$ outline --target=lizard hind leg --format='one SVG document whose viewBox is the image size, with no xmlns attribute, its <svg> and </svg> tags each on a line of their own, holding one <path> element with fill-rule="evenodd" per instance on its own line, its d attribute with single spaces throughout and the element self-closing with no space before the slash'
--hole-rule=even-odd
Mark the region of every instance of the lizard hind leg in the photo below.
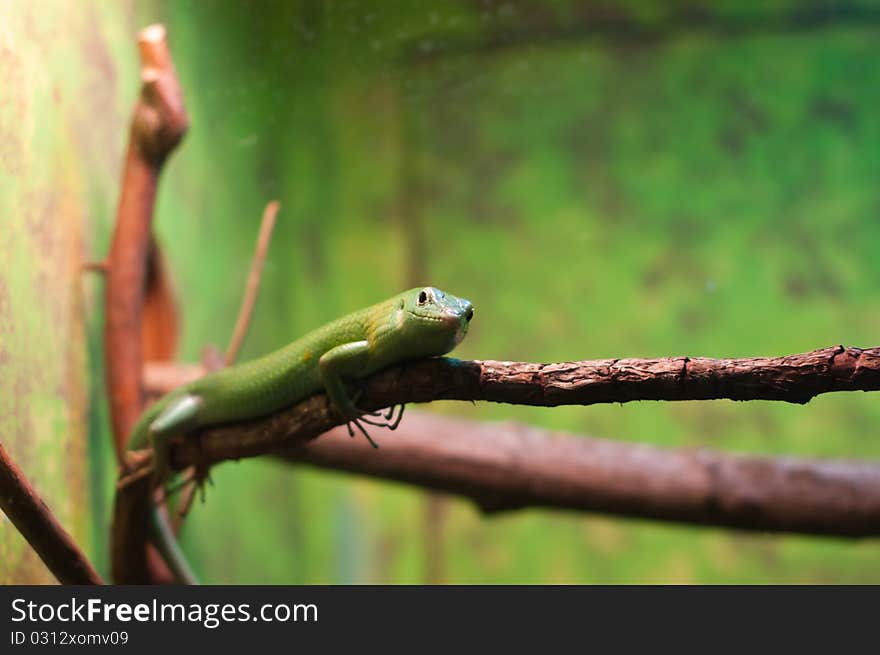
<svg viewBox="0 0 880 655">
<path fill-rule="evenodd" d="M 164 480 L 169 476 L 170 470 L 168 459 L 168 438 L 174 435 L 181 435 L 190 432 L 198 426 L 199 411 L 204 403 L 201 396 L 188 393 L 176 398 L 169 403 L 149 426 L 149 439 L 154 455 L 154 473 L 159 480 Z"/>
<path fill-rule="evenodd" d="M 324 389 L 332 404 L 340 415 L 346 420 L 348 432 L 352 438 L 355 434 L 352 423 L 375 449 L 379 447 L 369 435 L 364 425 L 393 429 L 399 424 L 402 413 L 394 420 L 394 407 L 386 415 L 381 412 L 366 412 L 357 407 L 357 403 L 361 396 L 361 389 L 349 394 L 343 379 L 358 378 L 367 368 L 371 356 L 370 343 L 366 340 L 345 343 L 327 350 L 319 359 L 319 372 Z"/>
</svg>

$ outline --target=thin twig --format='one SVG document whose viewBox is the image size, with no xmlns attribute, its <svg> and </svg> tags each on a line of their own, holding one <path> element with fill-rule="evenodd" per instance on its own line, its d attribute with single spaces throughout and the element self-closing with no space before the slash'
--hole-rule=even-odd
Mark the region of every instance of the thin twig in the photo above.
<svg viewBox="0 0 880 655">
<path fill-rule="evenodd" d="M 246 337 L 259 291 L 262 270 L 265 262 L 280 205 L 277 200 L 268 203 L 264 210 L 258 235 L 257 243 L 246 285 L 246 289 L 230 343 L 225 356 L 218 361 L 216 349 L 209 347 L 203 349 L 203 367 L 210 371 L 234 364 Z M 193 468 L 193 474 L 181 493 L 181 498 L 173 519 L 173 530 L 178 531 L 184 519 L 190 510 L 196 494 L 201 486 Z"/>
<path fill-rule="evenodd" d="M 260 228 L 255 252 L 248 277 L 245 294 L 230 342 L 224 359 L 226 367 L 233 364 L 236 360 L 247 333 L 260 285 L 261 275 L 280 205 L 278 201 L 273 201 L 268 203 L 264 211 Z"/>
<path fill-rule="evenodd" d="M 61 525 L 5 449 L 0 443 L 0 507 L 61 584 L 103 585 L 104 582 L 70 535 Z"/>
<path fill-rule="evenodd" d="M 188 486 L 183 490 L 181 499 L 175 513 L 173 525 L 175 532 L 179 531 L 184 519 L 188 515 L 200 486 L 195 479 L 189 481 Z"/>
</svg>

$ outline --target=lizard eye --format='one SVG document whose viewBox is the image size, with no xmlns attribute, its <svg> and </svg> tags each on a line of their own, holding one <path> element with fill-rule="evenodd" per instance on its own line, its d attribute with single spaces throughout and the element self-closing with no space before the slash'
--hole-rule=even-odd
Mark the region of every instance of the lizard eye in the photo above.
<svg viewBox="0 0 880 655">
<path fill-rule="evenodd" d="M 425 304 L 427 301 L 427 294 L 425 290 L 423 290 L 419 293 L 418 300 L 418 304 L 421 305 Z"/>
</svg>

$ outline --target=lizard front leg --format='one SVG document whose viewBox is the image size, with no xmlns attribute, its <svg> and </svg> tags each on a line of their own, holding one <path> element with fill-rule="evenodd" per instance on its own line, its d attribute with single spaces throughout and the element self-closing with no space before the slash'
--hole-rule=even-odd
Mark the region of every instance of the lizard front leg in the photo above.
<svg viewBox="0 0 880 655">
<path fill-rule="evenodd" d="M 349 342 L 333 348 L 324 353 L 319 360 L 319 373 L 326 393 L 337 410 L 347 419 L 350 437 L 354 434 L 349 424 L 353 423 L 375 449 L 379 447 L 368 434 L 362 423 L 395 429 L 399 423 L 403 411 L 402 407 L 397 419 L 392 422 L 393 408 L 384 422 L 376 421 L 364 416 L 383 416 L 378 412 L 367 413 L 359 409 L 345 387 L 344 378 L 359 378 L 367 368 L 370 356 L 369 341 L 361 341 Z"/>
</svg>

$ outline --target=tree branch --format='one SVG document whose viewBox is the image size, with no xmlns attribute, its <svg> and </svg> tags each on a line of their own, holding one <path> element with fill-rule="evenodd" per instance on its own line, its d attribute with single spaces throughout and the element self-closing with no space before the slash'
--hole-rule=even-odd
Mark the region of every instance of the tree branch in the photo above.
<svg viewBox="0 0 880 655">
<path fill-rule="evenodd" d="M 225 356 L 220 356 L 219 351 L 212 347 L 204 347 L 202 359 L 204 367 L 216 370 L 233 365 L 237 359 L 241 348 L 247 335 L 260 286 L 261 276 L 280 206 L 279 201 L 270 201 L 265 207 L 262 217 L 255 250 L 251 265 L 241 306 Z M 176 533 L 190 509 L 199 488 L 199 479 L 195 476 L 192 482 L 182 490 L 181 497 L 171 523 Z"/>
<path fill-rule="evenodd" d="M 880 389 L 880 348 L 862 349 L 837 346 L 802 354 L 770 358 L 715 359 L 703 358 L 619 359 L 543 364 L 523 362 L 467 361 L 444 358 L 429 359 L 391 367 L 364 380 L 359 386 L 364 391 L 358 404 L 367 411 L 402 403 L 425 402 L 441 399 L 476 400 L 542 406 L 581 405 L 642 400 L 703 400 L 708 399 L 773 400 L 804 404 L 820 393 L 848 390 L 872 391 Z M 172 464 L 177 468 L 196 463 L 203 464 L 269 453 L 312 438 L 343 422 L 322 393 L 265 418 L 205 429 L 198 439 L 173 439 L 171 446 Z M 165 392 L 197 374 L 197 368 L 156 365 L 148 368 L 147 382 L 166 384 Z"/>
<path fill-rule="evenodd" d="M 514 423 L 483 423 L 414 411 L 409 412 L 395 433 L 382 439 L 378 451 L 358 439 L 350 439 L 343 428 L 335 428 L 317 440 L 284 448 L 280 454 L 285 460 L 412 484 L 464 496 L 489 513 L 532 507 L 558 508 L 753 530 L 860 537 L 880 535 L 880 463 L 811 460 L 803 458 L 768 458 L 726 454 L 700 449 L 670 449 L 546 431 Z"/>
<path fill-rule="evenodd" d="M 103 585 L 103 581 L 67 531 L 61 526 L 48 507 L 0 443 L 0 507 L 61 584 Z"/>
<path fill-rule="evenodd" d="M 259 290 L 261 275 L 280 205 L 279 201 L 271 201 L 265 207 L 258 236 L 256 248 L 247 280 L 246 290 L 232 336 L 224 358 L 224 366 L 230 366 L 235 362 L 248 330 L 253 310 Z"/>
<path fill-rule="evenodd" d="M 143 361 L 175 361 L 179 338 L 180 313 L 176 299 L 169 262 L 156 239 L 152 236 L 148 250 L 144 296 L 142 307 L 141 330 L 141 346 Z"/>
<path fill-rule="evenodd" d="M 165 161 L 181 140 L 189 124 L 181 90 L 167 44 L 165 27 L 157 24 L 146 28 L 138 34 L 142 84 L 140 96 L 133 113 L 114 233 L 106 269 L 105 310 L 105 370 L 114 441 L 118 460 L 124 467 L 126 442 L 144 406 L 142 334 L 142 322 L 153 213 L 159 176 Z M 114 515 L 111 553 L 115 580 L 128 579 L 130 570 L 142 581 L 169 579 L 167 570 L 154 555 L 148 561 L 146 552 L 148 498 L 117 495 Z"/>
<path fill-rule="evenodd" d="M 159 174 L 166 158 L 183 137 L 188 123 L 180 88 L 167 45 L 164 26 L 154 25 L 141 31 L 138 40 L 141 59 L 142 90 L 132 119 L 115 228 L 106 268 L 105 309 L 105 365 L 114 439 L 118 460 L 122 463 L 126 439 L 143 408 L 144 398 L 142 387 L 142 317 L 151 235 L 151 225 Z"/>
<path fill-rule="evenodd" d="M 819 393 L 848 390 L 880 390 L 880 348 L 863 349 L 835 346 L 802 354 L 770 358 L 713 359 L 703 358 L 619 359 L 542 364 L 523 362 L 471 361 L 437 358 L 393 366 L 360 382 L 360 408 L 369 411 L 402 403 L 423 402 L 440 399 L 476 400 L 533 405 L 591 404 L 643 400 L 760 399 L 804 403 Z M 179 470 L 191 465 L 206 466 L 219 461 L 282 452 L 305 442 L 344 422 L 323 394 L 316 394 L 278 413 L 259 419 L 212 427 L 190 435 L 169 440 L 170 464 Z M 127 477 L 119 482 L 115 515 L 120 531 L 141 529 L 149 503 L 149 452 L 130 453 Z M 198 374 L 198 366 L 172 367 L 159 364 L 147 369 L 147 385 L 160 381 L 167 386 L 150 390 L 165 392 Z M 120 569 L 115 579 L 121 583 L 144 582 L 145 568 Z M 748 526 L 748 508 L 728 512 L 722 524 Z M 674 517 L 678 511 L 681 520 L 710 521 L 693 515 L 693 510 L 665 510 L 665 514 L 650 514 L 647 508 L 638 515 Z M 718 468 L 710 457 L 702 466 L 704 470 L 717 470 L 708 480 L 719 485 Z M 758 464 L 734 467 L 733 471 L 760 471 L 765 460 L 750 460 Z M 773 522 L 761 515 L 751 523 L 762 530 Z M 827 469 L 802 469 L 827 477 Z M 861 481 L 846 493 L 861 494 Z M 709 507 L 704 516 L 717 516 L 720 510 Z M 604 512 L 623 506 L 610 501 Z M 634 472 L 640 456 L 632 459 Z M 719 496 L 709 493 L 709 503 Z M 870 468 L 863 479 L 872 479 Z M 797 471 L 788 480 L 799 479 Z M 807 528 L 810 522 L 798 518 Z"/>
</svg>

